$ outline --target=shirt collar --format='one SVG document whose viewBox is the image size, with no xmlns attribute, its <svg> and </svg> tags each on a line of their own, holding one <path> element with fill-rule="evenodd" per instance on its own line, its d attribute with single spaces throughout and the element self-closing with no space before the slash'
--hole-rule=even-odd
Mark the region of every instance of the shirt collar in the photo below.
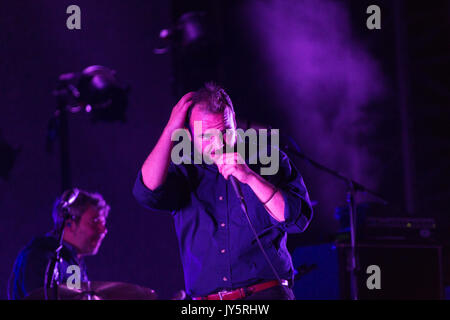
<svg viewBox="0 0 450 320">
<path fill-rule="evenodd" d="M 63 247 L 67 249 L 73 257 L 74 257 L 78 260 L 82 260 L 82 258 L 79 258 L 79 254 L 78 251 L 75 246 L 63 240 Z M 55 234 L 55 231 L 50 231 L 50 232 L 46 234 L 52 237 L 57 241 L 59 241 L 58 240 Z"/>
</svg>

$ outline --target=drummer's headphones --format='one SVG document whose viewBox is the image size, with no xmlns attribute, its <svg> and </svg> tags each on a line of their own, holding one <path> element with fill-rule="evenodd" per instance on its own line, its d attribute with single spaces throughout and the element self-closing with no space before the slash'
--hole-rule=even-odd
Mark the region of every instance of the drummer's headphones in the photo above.
<svg viewBox="0 0 450 320">
<path fill-rule="evenodd" d="M 60 208 L 62 212 L 63 219 L 68 219 L 67 226 L 70 226 L 71 224 L 70 220 L 74 220 L 76 218 L 71 214 L 70 210 L 71 205 L 75 202 L 78 197 L 79 193 L 80 195 L 80 190 L 76 188 L 72 188 L 64 192 L 62 196 L 61 197 Z"/>
</svg>

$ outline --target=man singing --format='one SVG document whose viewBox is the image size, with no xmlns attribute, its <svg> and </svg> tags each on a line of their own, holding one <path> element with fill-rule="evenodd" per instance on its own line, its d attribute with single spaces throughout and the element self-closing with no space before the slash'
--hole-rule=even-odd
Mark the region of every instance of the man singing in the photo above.
<svg viewBox="0 0 450 320">
<path fill-rule="evenodd" d="M 47 266 L 59 245 L 56 233 L 65 221 L 63 240 L 63 246 L 61 250 L 61 261 L 58 265 L 58 283 L 66 285 L 68 278 L 73 274 L 73 270 L 68 267 L 75 266 L 80 269 L 80 282 L 88 282 L 84 257 L 97 254 L 101 244 L 107 232 L 105 224 L 110 208 L 99 193 L 91 193 L 75 188 L 66 191 L 55 202 L 53 211 L 54 229 L 46 235 L 34 238 L 19 254 L 16 260 L 10 282 L 10 299 L 22 299 L 29 295 L 33 290 L 44 287 Z M 63 217 L 68 216 L 66 221 Z"/>
<path fill-rule="evenodd" d="M 260 300 L 294 300 L 292 289 L 294 272 L 291 257 L 286 247 L 287 234 L 304 232 L 312 218 L 312 209 L 307 191 L 301 177 L 285 154 L 277 149 L 279 167 L 273 174 L 261 175 L 261 161 L 249 163 L 249 159 L 254 159 L 255 154 L 242 155 L 238 152 L 222 152 L 224 148 L 237 147 L 241 144 L 246 144 L 236 129 L 236 120 L 233 105 L 227 93 L 220 87 L 212 83 L 208 83 L 198 91 L 188 93 L 176 104 L 158 142 L 147 158 L 139 172 L 133 192 L 137 200 L 144 206 L 153 210 L 170 211 L 174 217 L 184 271 L 187 292 L 193 299 L 206 300 Z M 171 157 L 173 145 L 172 136 L 187 125 L 194 148 L 189 160 L 176 165 Z M 230 175 L 238 181 L 247 206 L 248 220 L 242 209 L 231 182 Z M 253 229 L 257 232 L 258 238 L 254 236 Z M 198 154 L 203 161 L 198 162 Z"/>
</svg>

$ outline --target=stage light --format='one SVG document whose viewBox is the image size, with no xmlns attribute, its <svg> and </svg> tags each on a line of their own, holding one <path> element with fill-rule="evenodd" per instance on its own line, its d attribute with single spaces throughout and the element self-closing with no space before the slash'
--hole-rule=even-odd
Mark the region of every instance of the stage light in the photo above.
<svg viewBox="0 0 450 320">
<path fill-rule="evenodd" d="M 46 148 L 47 152 L 52 152 L 54 142 L 58 137 L 60 141 L 60 147 L 62 182 L 62 191 L 72 187 L 70 164 L 69 131 L 68 127 L 69 117 L 71 113 L 85 112 L 90 114 L 93 121 L 119 121 L 126 122 L 125 113 L 128 106 L 128 96 L 130 88 L 117 80 L 115 71 L 106 67 L 98 65 L 93 65 L 86 68 L 81 72 L 64 73 L 59 76 L 56 88 L 53 93 L 57 100 L 57 106 L 53 115 L 49 121 L 48 128 Z"/>
<path fill-rule="evenodd" d="M 205 12 L 197 11 L 191 11 L 186 13 L 185 13 L 179 18 L 174 26 L 170 28 L 162 29 L 159 34 L 159 38 L 166 42 L 162 47 L 153 49 L 155 54 L 166 54 L 172 47 L 183 48 L 188 48 L 197 46 L 207 44 L 208 40 L 208 32 L 209 28 L 207 20 L 207 16 Z"/>
<path fill-rule="evenodd" d="M 82 111 L 91 113 L 93 121 L 114 121 L 118 120 L 124 122 L 126 119 L 125 115 L 128 103 L 129 86 L 125 85 L 117 80 L 115 71 L 106 67 L 98 65 L 94 65 L 86 68 L 80 73 L 68 73 L 60 75 L 58 84 L 54 94 L 60 99 L 58 109 L 64 108 L 71 113 L 76 113 Z"/>
<path fill-rule="evenodd" d="M 206 14 L 203 12 L 187 12 L 181 16 L 179 20 L 177 25 L 178 29 L 181 33 L 181 42 L 182 46 L 189 46 L 197 43 L 202 41 L 206 36 L 207 25 L 206 22 Z"/>
</svg>

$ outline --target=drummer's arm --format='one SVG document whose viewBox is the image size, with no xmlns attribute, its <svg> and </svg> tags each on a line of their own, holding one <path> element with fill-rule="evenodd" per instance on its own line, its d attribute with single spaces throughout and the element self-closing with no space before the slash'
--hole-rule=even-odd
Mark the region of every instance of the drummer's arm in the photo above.
<svg viewBox="0 0 450 320">
<path fill-rule="evenodd" d="M 50 255 L 53 253 L 42 250 L 31 250 L 26 256 L 24 261 L 23 272 L 23 277 L 20 277 L 19 281 L 23 283 L 20 284 L 25 291 L 25 295 L 29 294 L 33 290 L 44 287 L 45 274 Z"/>
</svg>

